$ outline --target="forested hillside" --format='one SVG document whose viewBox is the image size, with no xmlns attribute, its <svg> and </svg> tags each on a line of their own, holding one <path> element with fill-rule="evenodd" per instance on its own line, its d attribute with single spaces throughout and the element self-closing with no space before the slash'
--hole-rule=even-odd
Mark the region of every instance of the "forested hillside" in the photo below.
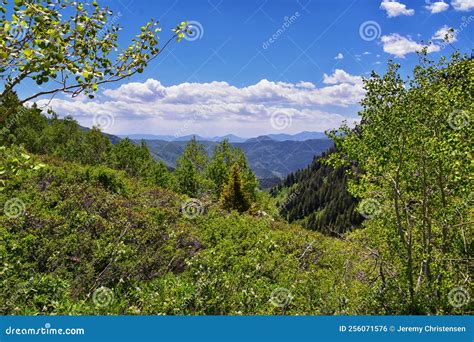
<svg viewBox="0 0 474 342">
<path fill-rule="evenodd" d="M 254 138 L 242 143 L 231 143 L 232 146 L 239 148 L 245 153 L 252 169 L 258 178 L 263 181 L 264 188 L 267 188 L 266 184 L 273 185 L 290 173 L 305 167 L 311 163 L 313 156 L 321 154 L 333 145 L 332 141 L 326 138 L 318 139 L 311 139 L 303 141 L 279 141 L 268 138 L 262 139 Z M 176 141 L 146 140 L 145 142 L 153 155 L 158 160 L 163 160 L 168 167 L 175 168 L 177 160 L 182 153 L 188 141 Z M 205 141 L 199 141 L 205 148 L 205 149 L 210 156 L 214 148 L 219 142 Z"/>
<path fill-rule="evenodd" d="M 277 203 L 280 214 L 290 222 L 296 221 L 306 228 L 337 236 L 360 227 L 364 217 L 357 210 L 357 202 L 347 189 L 347 181 L 346 168 L 340 167 L 335 169 L 325 163 L 327 156 L 325 152 L 322 156 L 315 157 L 312 163 L 306 168 L 290 174 L 282 183 L 271 189 L 271 194 L 279 199 Z M 334 153 L 333 148 L 327 153 Z"/>
</svg>

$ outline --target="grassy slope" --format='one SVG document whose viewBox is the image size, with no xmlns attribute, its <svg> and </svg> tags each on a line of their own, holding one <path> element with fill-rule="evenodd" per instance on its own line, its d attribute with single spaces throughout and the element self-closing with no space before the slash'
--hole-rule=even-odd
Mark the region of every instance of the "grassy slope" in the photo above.
<svg viewBox="0 0 474 342">
<path fill-rule="evenodd" d="M 9 183 L 8 188 L 0 194 L 0 203 L 16 197 L 25 203 L 26 212 L 18 218 L 10 218 L 0 213 L 0 314 L 358 314 L 367 313 L 367 299 L 369 295 L 368 272 L 373 263 L 355 243 L 331 238 L 269 218 L 223 212 L 212 203 L 207 203 L 205 212 L 195 218 L 188 218 L 179 211 L 185 198 L 168 190 L 143 186 L 115 171 L 86 167 L 43 158 L 46 168 Z M 93 303 L 92 294 L 100 285 L 112 289 L 113 301 L 102 308 Z M 270 301 L 272 290 L 281 287 L 288 289 L 292 298 L 285 308 L 275 307 Z"/>
</svg>

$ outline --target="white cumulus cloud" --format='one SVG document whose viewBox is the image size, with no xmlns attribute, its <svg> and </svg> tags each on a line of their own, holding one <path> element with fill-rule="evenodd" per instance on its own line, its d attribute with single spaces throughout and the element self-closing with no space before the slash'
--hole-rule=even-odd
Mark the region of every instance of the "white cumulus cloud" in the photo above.
<svg viewBox="0 0 474 342">
<path fill-rule="evenodd" d="M 71 115 L 84 125 L 89 126 L 94 114 L 114 114 L 115 122 L 109 133 L 116 133 L 138 131 L 142 133 L 156 133 L 159 129 L 163 133 L 174 134 L 184 122 L 193 121 L 193 126 L 188 133 L 209 134 L 219 134 L 231 130 L 235 133 L 234 127 L 245 127 L 245 131 L 250 135 L 253 129 L 258 134 L 271 129 L 269 118 L 276 111 L 290 113 L 294 123 L 292 127 L 295 131 L 308 129 L 321 130 L 337 127 L 347 117 L 341 114 L 347 112 L 343 110 L 334 112 L 334 108 L 344 108 L 357 105 L 365 93 L 363 87 L 362 78 L 338 69 L 331 75 L 324 75 L 324 86 L 317 86 L 311 82 L 303 82 L 292 83 L 271 81 L 264 79 L 255 84 L 243 87 L 236 87 L 226 82 L 188 83 L 166 86 L 156 79 L 149 79 L 143 82 L 130 82 L 113 89 L 103 90 L 95 99 L 91 100 L 84 96 L 73 99 L 58 98 L 38 101 L 39 107 L 48 104 L 61 116 Z M 329 112 L 326 106 L 332 106 Z M 210 132 L 211 127 L 216 130 Z"/>
<path fill-rule="evenodd" d="M 382 35 L 381 40 L 383 44 L 383 50 L 387 53 L 391 54 L 397 57 L 404 58 L 407 54 L 416 52 L 421 50 L 425 47 L 427 47 L 427 51 L 428 53 L 440 51 L 440 47 L 437 45 L 424 45 L 417 42 L 408 37 L 404 37 L 396 33 L 391 34 L 383 36 Z"/>
<path fill-rule="evenodd" d="M 342 53 L 338 53 L 336 57 L 334 57 L 334 59 L 339 60 L 345 59 L 344 58 L 344 57 Z"/>
<path fill-rule="evenodd" d="M 386 11 L 389 18 L 392 17 L 400 16 L 401 15 L 410 16 L 414 15 L 415 11 L 414 9 L 408 9 L 406 5 L 402 3 L 398 2 L 394 0 L 383 0 L 380 6 L 380 8 Z"/>
<path fill-rule="evenodd" d="M 445 25 L 436 31 L 432 38 L 434 40 L 443 40 L 444 42 L 446 35 L 448 38 L 448 42 L 451 43 L 456 42 L 457 40 L 456 36 L 456 32 L 451 28 L 446 25 Z"/>
<path fill-rule="evenodd" d="M 431 3 L 424 7 L 427 9 L 433 14 L 438 13 L 445 11 L 449 8 L 449 4 L 448 4 L 443 1 L 439 1 Z"/>
<path fill-rule="evenodd" d="M 330 75 L 324 74 L 323 79 L 323 83 L 328 84 L 337 84 L 344 83 L 356 85 L 358 84 L 362 84 L 362 78 L 359 76 L 353 76 L 341 69 L 336 69 L 332 75 Z"/>
<path fill-rule="evenodd" d="M 452 0 L 451 3 L 451 4 L 455 10 L 460 11 L 469 11 L 473 9 L 474 9 L 474 0 Z"/>
</svg>

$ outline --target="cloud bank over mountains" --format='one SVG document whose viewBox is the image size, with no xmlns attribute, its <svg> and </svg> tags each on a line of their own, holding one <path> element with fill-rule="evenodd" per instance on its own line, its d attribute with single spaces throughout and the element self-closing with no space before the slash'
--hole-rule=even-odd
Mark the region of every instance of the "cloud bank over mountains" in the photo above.
<svg viewBox="0 0 474 342">
<path fill-rule="evenodd" d="M 310 82 L 289 83 L 285 82 L 275 82 L 264 79 L 255 84 L 243 87 L 237 87 L 225 82 L 216 81 L 208 83 L 183 83 L 166 87 L 160 81 L 150 78 L 143 82 L 130 82 L 113 89 L 106 89 L 93 100 L 83 97 L 72 99 L 39 100 L 39 106 L 48 104 L 59 113 L 75 117 L 81 123 L 86 121 L 94 115 L 111 114 L 115 117 L 115 127 L 111 127 L 111 132 L 127 132 L 126 125 L 133 123 L 134 127 L 140 126 L 139 120 L 143 121 L 142 132 L 148 132 L 148 123 L 158 125 L 179 121 L 183 123 L 187 120 L 197 128 L 201 125 L 210 124 L 214 125 L 220 123 L 229 127 L 228 132 L 232 131 L 232 126 L 259 129 L 262 133 L 276 131 L 271 125 L 271 117 L 276 114 L 286 116 L 291 123 L 287 128 L 294 128 L 295 132 L 303 129 L 322 130 L 336 127 L 347 118 L 337 110 L 357 105 L 364 94 L 362 78 L 348 73 L 338 68 L 331 75 L 324 74 L 323 83 L 320 87 Z"/>
</svg>

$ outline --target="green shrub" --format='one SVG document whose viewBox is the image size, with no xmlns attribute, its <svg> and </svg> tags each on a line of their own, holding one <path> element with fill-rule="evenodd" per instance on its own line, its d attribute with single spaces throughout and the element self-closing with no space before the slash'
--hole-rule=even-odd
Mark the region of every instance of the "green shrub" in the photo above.
<svg viewBox="0 0 474 342">
<path fill-rule="evenodd" d="M 88 167 L 86 171 L 86 175 L 88 180 L 92 182 L 98 183 L 106 189 L 114 193 L 121 194 L 127 194 L 127 181 L 124 172 L 114 170 L 104 166 L 95 166 L 93 167 Z"/>
</svg>

